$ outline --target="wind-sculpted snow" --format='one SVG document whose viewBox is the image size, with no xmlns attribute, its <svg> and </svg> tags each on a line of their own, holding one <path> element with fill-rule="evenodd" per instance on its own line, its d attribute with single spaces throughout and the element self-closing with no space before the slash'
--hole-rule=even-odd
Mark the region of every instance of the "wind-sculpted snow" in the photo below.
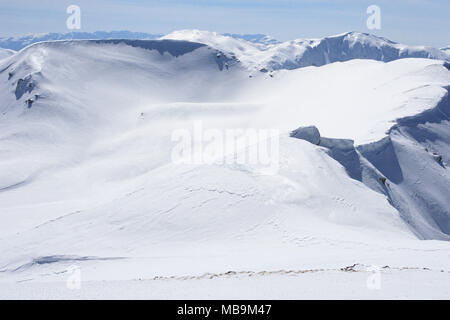
<svg viewBox="0 0 450 320">
<path fill-rule="evenodd" d="M 4 49 L 0 48 L 0 60 L 7 58 L 15 53 L 15 51 L 7 49 Z"/>
<path fill-rule="evenodd" d="M 100 44 L 125 44 L 129 46 L 141 48 L 149 50 L 157 50 L 162 56 L 166 51 L 173 56 L 177 57 L 193 51 L 205 45 L 203 44 L 185 41 L 167 40 L 154 41 L 144 40 L 132 40 L 120 39 L 118 40 L 96 40 L 95 43 Z"/>
<path fill-rule="evenodd" d="M 1 290 L 12 290 L 45 282 L 64 283 L 73 264 L 81 267 L 83 280 L 108 284 L 97 295 L 106 297 L 108 285 L 120 280 L 125 286 L 139 279 L 162 279 L 204 274 L 225 275 L 230 270 L 257 272 L 267 270 L 325 270 L 320 275 L 328 278 L 343 266 L 368 265 L 430 269 L 432 273 L 419 273 L 429 281 L 442 280 L 441 270 L 448 270 L 447 257 L 450 249 L 448 241 L 423 241 L 419 239 L 448 240 L 449 232 L 448 167 L 450 155 L 448 121 L 448 92 L 450 73 L 444 62 L 430 59 L 401 59 L 389 62 L 358 60 L 267 73 L 250 71 L 245 62 L 224 50 L 204 44 L 183 41 L 81 40 L 36 43 L 0 62 L 0 173 L 0 296 L 8 295 Z M 275 130 L 280 134 L 273 148 L 278 170 L 268 173 L 260 162 L 177 163 L 173 158 L 174 132 L 192 132 L 192 145 L 204 141 L 196 136 L 199 122 L 203 132 L 227 133 L 230 129 Z M 252 147 L 247 144 L 236 156 Z M 444 295 L 444 285 L 437 294 Z"/>
<path fill-rule="evenodd" d="M 175 57 L 177 57 L 193 51 L 201 47 L 205 46 L 204 44 L 180 40 L 141 40 L 119 39 L 109 39 L 105 40 L 77 40 L 75 41 L 65 40 L 50 42 L 42 42 L 34 44 L 35 48 L 41 46 L 50 48 L 55 47 L 69 47 L 74 45 L 81 46 L 88 46 L 92 44 L 105 45 L 124 45 L 139 48 L 150 50 L 156 50 L 162 55 L 166 52 Z"/>
</svg>

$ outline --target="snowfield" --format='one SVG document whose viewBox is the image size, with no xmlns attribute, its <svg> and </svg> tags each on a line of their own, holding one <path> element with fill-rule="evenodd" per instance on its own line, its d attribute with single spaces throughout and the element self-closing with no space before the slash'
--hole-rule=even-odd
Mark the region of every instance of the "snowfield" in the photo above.
<svg viewBox="0 0 450 320">
<path fill-rule="evenodd" d="M 429 298 L 448 299 L 450 295 L 450 201 L 449 62 L 443 51 L 428 51 L 427 56 L 392 43 L 396 55 L 386 56 L 388 40 L 355 33 L 326 38 L 298 48 L 291 63 L 280 54 L 287 44 L 255 42 L 196 30 L 176 32 L 159 40 L 88 40 L 39 42 L 0 60 L 0 298 L 148 298 L 287 299 L 310 298 Z M 262 165 L 253 163 L 173 163 L 173 133 L 179 130 L 192 131 L 199 122 L 206 129 L 222 131 L 233 129 L 276 130 L 277 171 L 268 173 Z M 322 45 L 330 55 L 351 41 L 346 58 L 330 56 L 323 61 Z M 79 290 L 70 286 L 74 276 L 81 280 Z"/>
</svg>

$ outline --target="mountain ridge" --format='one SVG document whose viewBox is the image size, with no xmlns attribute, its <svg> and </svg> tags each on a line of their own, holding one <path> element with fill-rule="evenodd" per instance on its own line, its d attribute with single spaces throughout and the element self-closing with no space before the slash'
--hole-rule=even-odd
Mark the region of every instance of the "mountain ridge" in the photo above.
<svg viewBox="0 0 450 320">
<path fill-rule="evenodd" d="M 259 70 L 263 72 L 284 69 L 293 69 L 311 66 L 320 66 L 330 63 L 347 61 L 353 59 L 370 59 L 387 62 L 403 58 L 426 58 L 450 61 L 450 55 L 438 49 L 424 46 L 408 46 L 397 43 L 382 37 L 353 31 L 316 39 L 299 39 L 278 43 L 269 44 L 253 43 L 229 37 L 212 32 L 197 30 L 179 30 L 162 37 L 162 39 L 174 39 L 200 42 L 237 56 L 245 65 L 254 70 Z"/>
<path fill-rule="evenodd" d="M 36 42 L 62 40 L 85 40 L 120 39 L 141 40 L 174 39 L 204 43 L 221 51 L 236 55 L 245 65 L 254 70 L 266 71 L 285 69 L 292 69 L 310 66 L 320 66 L 332 62 L 345 61 L 358 58 L 363 59 L 373 59 L 386 62 L 402 58 L 426 58 L 450 61 L 450 54 L 447 47 L 440 49 L 423 46 L 410 46 L 401 44 L 382 37 L 360 32 L 352 31 L 320 38 L 310 39 L 296 39 L 288 41 L 280 42 L 266 35 L 260 34 L 233 34 L 227 33 L 221 34 L 193 29 L 175 31 L 165 35 L 140 32 L 120 31 L 105 32 L 101 31 L 91 32 L 49 33 L 0 38 L 0 48 L 11 49 L 16 51 Z"/>
</svg>

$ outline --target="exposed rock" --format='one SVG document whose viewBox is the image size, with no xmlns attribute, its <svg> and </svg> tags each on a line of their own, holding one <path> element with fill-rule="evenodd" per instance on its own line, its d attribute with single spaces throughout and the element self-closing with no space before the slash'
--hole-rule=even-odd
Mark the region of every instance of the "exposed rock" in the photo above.
<svg viewBox="0 0 450 320">
<path fill-rule="evenodd" d="M 23 79 L 19 79 L 17 82 L 16 88 L 15 92 L 16 100 L 20 99 L 26 92 L 30 93 L 33 90 L 34 86 L 31 75 L 30 75 Z"/>
<path fill-rule="evenodd" d="M 314 126 L 308 126 L 306 127 L 300 127 L 290 133 L 290 137 L 308 141 L 309 142 L 316 145 L 319 145 L 321 140 L 319 130 Z"/>
</svg>

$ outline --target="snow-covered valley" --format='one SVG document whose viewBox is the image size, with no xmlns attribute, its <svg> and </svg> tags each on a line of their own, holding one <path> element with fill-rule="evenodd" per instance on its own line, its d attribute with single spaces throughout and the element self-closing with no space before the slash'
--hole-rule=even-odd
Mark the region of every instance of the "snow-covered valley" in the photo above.
<svg viewBox="0 0 450 320">
<path fill-rule="evenodd" d="M 286 58 L 284 44 L 258 44 L 209 32 L 179 31 L 157 40 L 87 40 L 42 42 L 0 56 L 0 298 L 370 298 L 448 298 L 450 293 L 450 160 L 449 101 L 450 76 L 448 56 L 440 49 L 424 56 L 392 44 L 398 55 L 386 57 L 386 52 L 394 52 L 376 37 L 354 33 L 329 38 L 355 42 L 346 48 L 352 55 L 334 60 L 313 48 L 328 46 L 327 53 L 342 50 L 327 39 Z M 278 130 L 277 170 L 269 174 L 258 164 L 245 163 L 179 164 L 172 161 L 174 130 L 192 130 L 198 122 L 206 129 L 221 130 L 247 128 Z M 73 265 L 81 270 L 81 290 L 70 290 L 65 285 Z M 375 271 L 380 275 L 381 287 L 372 291 L 365 282 Z M 316 127 L 314 141 L 304 134 L 309 126 Z"/>
</svg>

